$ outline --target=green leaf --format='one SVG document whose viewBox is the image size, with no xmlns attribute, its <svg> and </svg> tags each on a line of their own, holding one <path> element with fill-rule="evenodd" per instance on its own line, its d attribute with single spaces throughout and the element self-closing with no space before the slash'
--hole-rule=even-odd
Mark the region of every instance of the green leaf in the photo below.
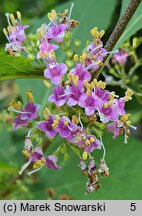
<svg viewBox="0 0 142 216">
<path fill-rule="evenodd" d="M 23 57 L 18 57 L 10 56 L 4 52 L 5 51 L 0 50 L 0 80 L 6 80 L 20 78 L 26 77 L 31 78 L 43 78 L 43 72 L 40 68 L 32 67 L 31 63 L 30 62 L 27 58 Z"/>
<path fill-rule="evenodd" d="M 134 15 L 130 21 L 127 27 L 120 38 L 115 47 L 116 48 L 120 47 L 122 43 L 126 42 L 125 41 L 139 30 L 142 28 L 142 1 L 139 6 Z M 122 3 L 122 7 L 121 14 L 122 14 L 130 1 L 128 0 L 123 0 Z"/>
</svg>

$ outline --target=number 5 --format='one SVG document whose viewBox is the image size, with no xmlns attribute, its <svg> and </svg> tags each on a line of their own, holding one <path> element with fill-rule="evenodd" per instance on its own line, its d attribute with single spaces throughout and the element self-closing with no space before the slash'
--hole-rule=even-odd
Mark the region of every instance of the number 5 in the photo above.
<svg viewBox="0 0 142 216">
<path fill-rule="evenodd" d="M 131 211 L 135 211 L 136 209 L 136 203 L 131 203 L 130 211 L 131 209 Z"/>
</svg>

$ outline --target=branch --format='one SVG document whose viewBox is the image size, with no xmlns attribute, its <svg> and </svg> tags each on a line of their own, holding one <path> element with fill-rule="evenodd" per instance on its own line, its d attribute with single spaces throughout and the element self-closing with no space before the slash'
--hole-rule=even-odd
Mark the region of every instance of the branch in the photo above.
<svg viewBox="0 0 142 216">
<path fill-rule="evenodd" d="M 122 15 L 118 21 L 115 28 L 114 29 L 107 42 L 104 48 L 108 51 L 106 52 L 112 51 L 114 47 L 118 41 L 122 34 L 126 28 L 128 24 L 138 7 L 142 1 L 142 0 L 130 0 L 130 1 L 127 7 Z M 103 67 L 102 66 L 96 75 L 96 78 L 98 78 L 100 74 Z M 104 64 L 106 62 L 109 57 L 108 55 L 104 60 Z"/>
</svg>

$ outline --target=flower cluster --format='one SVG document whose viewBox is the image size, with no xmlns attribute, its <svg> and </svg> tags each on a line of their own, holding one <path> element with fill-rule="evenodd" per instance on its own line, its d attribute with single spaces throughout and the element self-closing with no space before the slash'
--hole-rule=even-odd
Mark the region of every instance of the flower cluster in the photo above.
<svg viewBox="0 0 142 216">
<path fill-rule="evenodd" d="M 30 165 L 33 164 L 33 170 L 27 173 L 31 174 L 45 166 L 51 169 L 58 170 L 60 167 L 56 164 L 57 160 L 57 156 L 61 151 L 62 145 L 58 146 L 57 150 L 52 155 L 46 156 L 44 154 L 45 148 L 43 143 L 45 139 L 50 142 L 54 142 L 55 137 L 61 137 L 64 143 L 79 152 L 80 167 L 83 173 L 87 175 L 88 179 L 86 186 L 86 193 L 96 191 L 100 188 L 99 179 L 99 175 L 109 176 L 109 169 L 106 164 L 105 159 L 106 151 L 102 139 L 103 130 L 105 129 L 114 134 L 113 138 L 115 138 L 124 132 L 124 138 L 125 144 L 130 134 L 131 123 L 128 114 L 126 114 L 125 107 L 126 102 L 132 99 L 133 92 L 130 88 L 126 90 L 124 97 L 120 97 L 113 92 L 106 89 L 106 83 L 101 80 L 97 80 L 95 76 L 105 57 L 109 53 L 103 48 L 102 37 L 105 31 L 99 31 L 96 27 L 91 30 L 93 41 L 88 44 L 79 56 L 75 51 L 76 49 L 70 49 L 72 33 L 71 30 L 79 24 L 78 21 L 71 19 L 72 5 L 70 11 L 66 10 L 61 14 L 53 10 L 48 14 L 49 24 L 43 24 L 37 31 L 38 49 L 35 57 L 37 62 L 42 63 L 44 70 L 45 83 L 47 87 L 52 89 L 52 93 L 48 98 L 48 107 L 42 107 L 43 113 L 39 112 L 40 106 L 34 103 L 34 99 L 31 91 L 27 92 L 27 103 L 24 107 L 20 101 L 10 103 L 9 110 L 18 113 L 14 120 L 14 128 L 17 129 L 22 126 L 30 129 L 26 138 L 23 153 L 28 161 L 21 169 L 20 174 Z M 14 26 L 12 28 L 7 14 L 9 24 L 8 33 L 4 30 L 10 44 L 5 46 L 7 51 L 9 47 L 14 53 L 13 43 L 22 45 L 25 38 L 24 29 L 28 26 L 22 26 L 21 21 L 17 22 L 10 14 L 11 21 Z M 94 153 L 96 149 L 103 150 L 103 154 L 98 167 L 94 159 Z M 59 61 L 57 49 L 61 49 L 66 54 L 66 58 L 64 62 Z M 119 57 L 127 54 L 121 53 L 115 53 L 114 58 L 121 64 L 125 62 Z M 76 48 L 81 44 L 77 38 L 74 42 L 74 47 Z M 20 14 L 18 11 L 17 16 L 20 21 Z M 34 141 L 37 145 L 33 145 Z"/>
<path fill-rule="evenodd" d="M 7 29 L 3 29 L 3 31 L 8 41 L 8 43 L 6 45 L 5 50 L 10 53 L 14 53 L 18 51 L 19 52 L 23 50 L 23 42 L 25 41 L 26 37 L 25 33 L 25 29 L 29 27 L 26 25 L 22 25 L 21 18 L 21 14 L 18 10 L 17 13 L 17 18 L 16 20 L 13 14 L 6 13 L 7 21 L 8 21 L 8 25 Z"/>
</svg>

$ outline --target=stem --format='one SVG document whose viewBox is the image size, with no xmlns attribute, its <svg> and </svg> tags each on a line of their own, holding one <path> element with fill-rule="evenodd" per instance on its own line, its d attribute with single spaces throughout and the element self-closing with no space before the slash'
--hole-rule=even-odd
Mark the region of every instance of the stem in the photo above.
<svg viewBox="0 0 142 216">
<path fill-rule="evenodd" d="M 141 0 L 130 0 L 130 1 L 124 12 L 118 21 L 115 28 L 114 29 L 107 42 L 104 48 L 108 51 L 108 52 L 113 50 L 114 47 L 118 41 L 120 37 L 124 31 L 128 24 L 138 7 L 141 2 Z M 96 75 L 96 78 L 98 78 L 104 66 L 102 66 L 99 70 Z M 104 60 L 104 64 L 106 62 L 109 57 L 108 55 Z"/>
</svg>

